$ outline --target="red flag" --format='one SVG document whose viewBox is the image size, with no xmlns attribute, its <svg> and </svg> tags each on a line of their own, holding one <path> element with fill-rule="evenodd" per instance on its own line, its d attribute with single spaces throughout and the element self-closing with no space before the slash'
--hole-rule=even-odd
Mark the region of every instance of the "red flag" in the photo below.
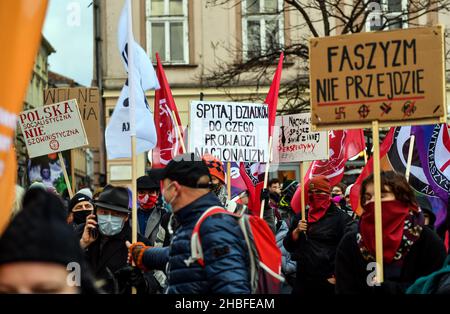
<svg viewBox="0 0 450 314">
<path fill-rule="evenodd" d="M 247 188 L 249 196 L 249 200 L 248 207 L 253 215 L 258 215 L 259 217 L 261 206 L 260 195 L 262 190 L 264 187 L 264 183 L 265 163 L 240 163 L 240 174 Z M 268 93 L 264 103 L 268 105 L 269 117 L 269 137 L 272 136 L 274 127 L 277 107 L 280 82 L 281 78 L 283 59 L 284 61 L 284 53 L 281 51 L 279 62 Z"/>
<path fill-rule="evenodd" d="M 165 167 L 168 163 L 175 156 L 182 153 L 182 147 L 178 137 L 176 126 L 177 124 L 180 128 L 181 133 L 182 132 L 182 128 L 176 105 L 173 98 L 170 87 L 163 69 L 158 53 L 156 53 L 157 64 L 157 68 L 156 72 L 161 89 L 155 91 L 154 114 L 154 119 L 157 135 L 157 145 L 153 150 L 153 168 L 160 168 Z M 175 122 L 172 117 L 171 112 L 173 112 L 176 120 Z"/>
<path fill-rule="evenodd" d="M 248 205 L 247 205 L 251 212 L 251 214 L 259 216 L 261 207 L 260 195 L 264 185 L 265 164 L 261 163 L 240 163 L 240 174 L 247 188 L 248 192 L 248 197 L 249 201 Z"/>
<path fill-rule="evenodd" d="M 350 202 L 353 209 L 360 216 L 362 209 L 360 203 L 360 192 L 362 183 L 369 175 L 373 173 L 373 156 L 368 161 L 366 165 L 357 179 L 355 183 L 352 187 L 350 193 Z M 383 161 L 384 158 L 387 154 L 392 145 L 394 138 L 395 128 L 391 128 L 384 140 L 380 146 L 380 163 L 382 170 L 392 170 L 392 167 Z"/>
<path fill-rule="evenodd" d="M 345 163 L 351 158 L 355 156 L 365 149 L 365 143 L 362 129 L 356 130 L 338 130 L 329 132 L 329 149 L 330 155 L 328 160 L 319 160 L 312 162 L 304 178 L 305 186 L 306 186 L 305 195 L 307 194 L 307 187 L 310 179 L 315 176 L 324 175 L 330 180 L 330 185 L 333 186 L 339 183 L 342 179 L 344 175 Z M 299 187 L 292 198 L 291 206 L 296 214 L 301 212 L 301 187 Z"/>
<path fill-rule="evenodd" d="M 284 54 L 285 53 L 281 52 L 279 61 L 276 72 L 275 72 L 273 80 L 267 96 L 265 100 L 265 104 L 267 104 L 269 108 L 269 138 L 273 133 L 273 129 L 275 122 L 276 113 L 278 100 L 279 89 L 281 77 L 283 60 L 284 60 Z"/>
</svg>

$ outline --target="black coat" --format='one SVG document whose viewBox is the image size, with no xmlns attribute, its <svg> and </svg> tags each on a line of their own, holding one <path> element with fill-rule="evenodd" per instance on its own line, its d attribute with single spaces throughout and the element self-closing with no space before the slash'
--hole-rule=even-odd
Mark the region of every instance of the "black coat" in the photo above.
<svg viewBox="0 0 450 314">
<path fill-rule="evenodd" d="M 125 223 L 123 230 L 115 236 L 107 237 L 99 233 L 98 239 L 85 249 L 86 258 L 91 268 L 93 273 L 97 280 L 105 280 L 105 285 L 101 288 L 108 293 L 128 292 L 123 290 L 123 286 L 118 278 L 117 271 L 128 266 L 127 262 L 128 252 L 125 242 L 128 241 L 132 242 L 132 233 L 129 223 Z M 147 280 L 145 291 L 139 291 L 145 293 L 154 286 L 154 280 L 150 274 L 145 274 L 144 280 Z M 138 241 L 143 242 L 147 245 L 150 245 L 149 240 L 138 233 Z M 80 225 L 78 231 L 81 235 L 85 225 Z"/>
<path fill-rule="evenodd" d="M 436 233 L 428 228 L 423 228 L 420 238 L 414 243 L 409 252 L 404 258 L 403 265 L 395 264 L 384 264 L 384 283 L 377 287 L 368 285 L 368 277 L 374 274 L 374 270 L 363 257 L 357 244 L 357 232 L 348 233 L 342 240 L 338 248 L 336 259 L 336 292 L 340 294 L 403 294 L 408 287 L 412 284 L 420 277 L 428 275 L 441 268 L 446 257 L 445 247 L 443 243 Z"/>
<path fill-rule="evenodd" d="M 318 293 L 322 292 L 329 293 L 333 293 L 334 287 L 326 280 L 334 276 L 335 264 L 335 257 L 337 246 L 344 235 L 348 227 L 352 222 L 351 218 L 332 203 L 326 214 L 318 221 L 308 225 L 308 229 L 306 233 L 301 233 L 297 241 L 292 240 L 292 232 L 297 227 L 300 217 L 295 219 L 284 241 L 284 247 L 293 254 L 293 259 L 297 261 L 297 268 L 296 281 L 293 292 L 294 294 L 313 293 Z"/>
</svg>

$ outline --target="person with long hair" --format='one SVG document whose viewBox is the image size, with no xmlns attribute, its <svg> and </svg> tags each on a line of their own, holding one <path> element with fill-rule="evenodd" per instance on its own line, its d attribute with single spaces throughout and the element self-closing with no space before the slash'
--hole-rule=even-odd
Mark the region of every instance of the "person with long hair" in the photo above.
<svg viewBox="0 0 450 314">
<path fill-rule="evenodd" d="M 401 294 L 420 277 L 425 276 L 441 268 L 446 256 L 444 244 L 436 234 L 428 228 L 424 228 L 424 217 L 422 211 L 417 204 L 415 195 L 404 176 L 393 172 L 381 172 L 381 190 L 382 212 L 384 281 L 380 284 L 376 275 L 375 244 L 375 232 L 374 179 L 373 174 L 364 180 L 362 184 L 360 197 L 363 208 L 358 230 L 345 235 L 338 247 L 336 257 L 336 292 L 343 294 Z"/>
</svg>

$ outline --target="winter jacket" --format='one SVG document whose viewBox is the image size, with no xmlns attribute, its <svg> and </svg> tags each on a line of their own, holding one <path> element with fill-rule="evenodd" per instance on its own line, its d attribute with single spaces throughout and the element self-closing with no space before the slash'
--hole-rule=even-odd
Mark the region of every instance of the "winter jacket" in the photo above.
<svg viewBox="0 0 450 314">
<path fill-rule="evenodd" d="M 154 245 L 162 218 L 165 213 L 164 209 L 160 207 L 156 206 L 151 210 L 151 211 L 150 215 L 148 217 L 145 230 L 141 230 L 139 222 L 138 225 L 138 233 L 139 233 L 149 240 L 149 241 L 152 246 Z M 142 209 L 138 209 L 139 211 L 143 211 Z M 140 218 L 138 214 L 138 219 L 142 219 Z"/>
<path fill-rule="evenodd" d="M 300 217 L 296 218 L 284 240 L 284 245 L 287 250 L 292 253 L 294 258 L 297 262 L 297 267 L 296 282 L 293 293 L 296 294 L 325 293 L 334 294 L 334 286 L 328 283 L 327 279 L 334 277 L 336 249 L 339 243 L 348 228 L 348 224 L 351 223 L 351 218 L 332 203 L 324 216 L 319 221 L 308 224 L 308 229 L 306 233 L 302 232 L 297 241 L 293 241 L 292 234 L 293 230 L 297 227 Z"/>
<path fill-rule="evenodd" d="M 437 235 L 428 228 L 423 228 L 419 239 L 413 244 L 408 253 L 402 261 L 402 265 L 398 263 L 384 264 L 384 282 L 379 286 L 373 286 L 368 284 L 375 273 L 375 267 L 372 267 L 363 257 L 357 242 L 357 232 L 347 233 L 339 245 L 336 257 L 336 292 L 340 294 L 403 294 L 407 288 L 415 282 L 419 277 L 426 276 L 441 268 L 446 257 L 444 245 Z"/>
<path fill-rule="evenodd" d="M 437 271 L 427 276 L 419 278 L 414 284 L 407 289 L 406 294 L 450 294 L 450 256 L 448 256 L 445 262 L 443 267 Z"/>
<path fill-rule="evenodd" d="M 296 272 L 296 262 L 291 259 L 291 255 L 285 248 L 283 244 L 283 241 L 287 234 L 289 230 L 285 221 L 279 221 L 279 227 L 276 234 L 276 239 L 277 245 L 280 249 L 282 253 L 282 271 L 285 276 L 290 275 Z"/>
<path fill-rule="evenodd" d="M 128 266 L 127 260 L 128 256 L 128 250 L 125 243 L 127 241 L 131 241 L 132 237 L 131 233 L 131 229 L 128 223 L 125 223 L 123 230 L 115 236 L 107 237 L 100 234 L 95 242 L 86 248 L 85 253 L 86 258 L 97 280 L 105 280 L 105 285 L 101 288 L 108 293 L 127 293 L 132 291 L 125 291 L 124 286 L 120 281 L 117 272 L 122 269 Z M 138 293 L 152 293 L 159 285 L 153 277 L 152 279 L 152 273 L 146 273 L 143 278 L 146 282 L 142 287 Z M 148 240 L 138 234 L 138 240 L 148 245 L 150 244 Z M 81 236 L 84 229 L 84 225 L 80 225 L 77 233 Z"/>
<path fill-rule="evenodd" d="M 168 289 L 168 294 L 205 294 L 209 293 L 224 294 L 250 293 L 249 265 L 247 248 L 240 228 L 235 218 L 228 215 L 218 214 L 208 218 L 201 224 L 200 233 L 205 266 L 203 267 L 197 262 L 191 262 L 190 240 L 193 229 L 200 216 L 209 208 L 213 206 L 220 206 L 220 200 L 212 193 L 208 193 L 176 212 L 175 216 L 180 225 L 175 232 L 170 246 L 163 248 L 153 248 L 146 250 L 142 260 L 147 269 L 163 269 L 167 263 Z"/>
</svg>

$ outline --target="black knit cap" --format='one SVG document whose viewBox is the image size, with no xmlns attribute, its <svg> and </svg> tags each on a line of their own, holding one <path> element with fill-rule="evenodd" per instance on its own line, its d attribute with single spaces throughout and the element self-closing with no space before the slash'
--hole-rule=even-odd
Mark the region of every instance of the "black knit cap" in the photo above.
<svg viewBox="0 0 450 314">
<path fill-rule="evenodd" d="M 85 201 L 92 202 L 92 199 L 88 196 L 82 193 L 77 193 L 70 199 L 68 207 L 69 212 L 72 212 L 73 208 L 79 203 Z"/>
<path fill-rule="evenodd" d="M 16 262 L 48 262 L 60 264 L 67 266 L 68 263 L 75 262 L 82 263 L 82 253 L 72 227 L 67 224 L 64 206 L 61 200 L 58 196 L 40 189 L 31 189 L 25 195 L 23 201 L 23 208 L 12 221 L 5 231 L 0 239 L 0 264 L 4 264 Z"/>
<path fill-rule="evenodd" d="M 149 176 L 142 176 L 137 179 L 137 190 L 159 190 L 160 188 L 160 182 L 156 176 L 151 175 L 151 170 L 149 173 Z"/>
</svg>

